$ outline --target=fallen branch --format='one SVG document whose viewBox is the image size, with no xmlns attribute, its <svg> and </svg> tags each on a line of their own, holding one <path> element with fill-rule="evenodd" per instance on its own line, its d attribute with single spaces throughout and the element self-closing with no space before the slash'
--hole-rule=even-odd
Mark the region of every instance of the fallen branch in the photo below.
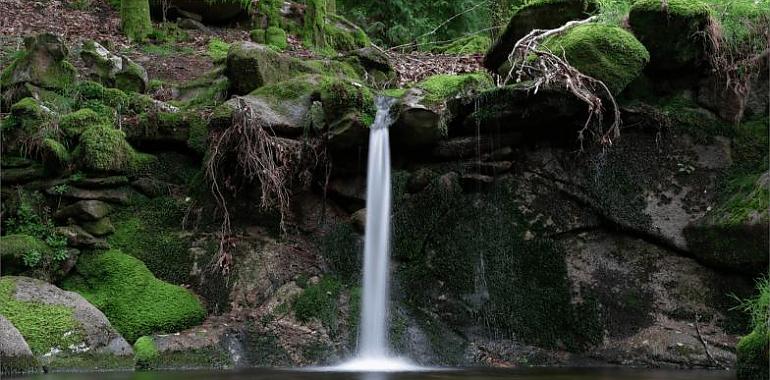
<svg viewBox="0 0 770 380">
<path fill-rule="evenodd" d="M 700 341 L 704 348 L 706 354 L 710 362 L 714 363 L 718 367 L 724 369 L 728 369 L 713 357 L 710 351 L 707 343 L 703 337 L 700 330 L 699 325 L 699 315 L 696 315 L 695 322 L 695 327 L 697 335 Z"/>
</svg>

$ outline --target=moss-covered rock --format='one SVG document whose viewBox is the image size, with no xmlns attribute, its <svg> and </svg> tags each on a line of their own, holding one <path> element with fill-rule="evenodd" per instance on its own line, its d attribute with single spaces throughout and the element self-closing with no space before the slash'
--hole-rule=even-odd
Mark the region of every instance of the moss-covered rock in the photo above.
<svg viewBox="0 0 770 380">
<path fill-rule="evenodd" d="M 125 133 L 109 125 L 97 124 L 87 128 L 80 136 L 80 142 L 75 151 L 80 165 L 87 170 L 102 172 L 130 172 L 139 168 L 153 158 L 147 155 L 137 153 L 125 139 Z"/>
<path fill-rule="evenodd" d="M 489 49 L 484 59 L 483 66 L 492 72 L 496 72 L 506 61 L 516 42 L 534 29 L 549 29 L 558 27 L 569 21 L 587 18 L 596 8 L 595 2 L 591 0 L 533 0 L 515 9 L 513 14 L 505 30 Z"/>
<path fill-rule="evenodd" d="M 737 356 L 737 362 L 736 366 L 737 372 L 737 378 L 740 380 L 766 380 L 769 378 L 767 370 L 770 358 L 770 330 L 765 329 L 763 334 L 761 330 L 756 330 L 741 339 L 736 346 Z"/>
<path fill-rule="evenodd" d="M 62 116 L 59 122 L 59 126 L 69 138 L 76 139 L 89 127 L 95 125 L 102 124 L 108 121 L 105 117 L 88 108 L 85 108 Z"/>
<path fill-rule="evenodd" d="M 563 35 L 554 37 L 545 42 L 544 47 L 566 58 L 567 62 L 576 68 L 582 73 L 602 81 L 613 94 L 618 94 L 641 73 L 646 64 L 650 61 L 650 56 L 646 49 L 632 34 L 617 26 L 602 24 L 588 24 L 578 26 L 569 30 Z"/>
<path fill-rule="evenodd" d="M 296 74 L 309 71 L 300 61 L 281 54 L 266 46 L 248 42 L 234 43 L 228 52 L 225 72 L 230 82 L 232 93 L 240 95 L 246 94 L 264 85 L 290 79 Z"/>
<path fill-rule="evenodd" d="M 642 0 L 634 2 L 629 15 L 629 23 L 638 39 L 642 42 L 651 55 L 650 69 L 667 71 L 674 70 L 685 70 L 693 67 L 704 58 L 705 50 L 705 34 L 709 21 L 709 8 L 705 2 L 698 0 Z"/>
<path fill-rule="evenodd" d="M 113 328 L 105 316 L 78 294 L 62 290 L 45 282 L 24 277 L 0 276 L 0 314 L 13 324 L 27 342 L 32 352 L 44 366 L 52 370 L 71 370 L 121 369 L 132 368 L 132 351 L 130 346 Z"/>
<path fill-rule="evenodd" d="M 279 27 L 275 26 L 269 26 L 265 31 L 264 42 L 269 45 L 281 50 L 285 49 L 288 46 L 286 32 Z"/>
<path fill-rule="evenodd" d="M 133 346 L 134 350 L 136 367 L 140 369 L 149 369 L 153 368 L 152 364 L 159 356 L 158 350 L 152 337 L 150 336 L 143 336 L 136 340 Z"/>
<path fill-rule="evenodd" d="M 2 274 L 5 275 L 17 274 L 34 267 L 43 260 L 43 257 L 51 255 L 51 249 L 42 241 L 32 236 L 21 234 L 14 234 L 0 237 L 0 262 L 2 265 Z"/>
<path fill-rule="evenodd" d="M 87 74 L 90 79 L 100 82 L 108 86 L 117 88 L 126 92 L 133 92 L 144 93 L 148 86 L 148 75 L 146 71 L 142 66 L 125 56 L 113 54 L 101 45 L 93 41 L 87 41 L 83 43 L 80 55 L 87 68 Z"/>
<path fill-rule="evenodd" d="M 205 311 L 197 297 L 186 289 L 156 279 L 141 261 L 118 250 L 111 250 L 106 252 L 82 256 L 75 267 L 75 275 L 68 278 L 62 284 L 64 288 L 78 292 L 102 311 L 113 324 L 130 342 L 142 336 L 157 332 L 176 332 L 201 322 L 205 316 Z"/>
<path fill-rule="evenodd" d="M 54 34 L 45 33 L 32 37 L 25 38 L 25 51 L 3 70 L 0 76 L 0 83 L 3 88 L 6 104 L 12 104 L 21 97 L 30 95 L 27 84 L 51 90 L 64 90 L 68 88 L 74 83 L 77 73 L 76 69 L 66 59 L 68 51 L 62 39 Z"/>
</svg>

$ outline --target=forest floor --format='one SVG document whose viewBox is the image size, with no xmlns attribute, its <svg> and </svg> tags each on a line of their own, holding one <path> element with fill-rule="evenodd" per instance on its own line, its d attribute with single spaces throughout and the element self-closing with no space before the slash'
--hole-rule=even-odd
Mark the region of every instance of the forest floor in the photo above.
<svg viewBox="0 0 770 380">
<path fill-rule="evenodd" d="M 230 25 L 222 27 L 207 26 L 207 30 L 185 30 L 187 37 L 173 41 L 137 44 L 129 42 L 121 33 L 119 13 L 104 0 L 93 0 L 86 2 L 51 0 L 30 1 L 26 0 L 2 0 L 0 7 L 0 67 L 7 65 L 15 52 L 23 48 L 23 37 L 42 32 L 50 32 L 62 35 L 71 49 L 84 40 L 95 40 L 111 50 L 125 55 L 143 65 L 151 78 L 174 83 L 178 83 L 195 79 L 214 67 L 213 59 L 208 55 L 208 42 L 213 38 L 229 43 L 236 41 L 249 40 L 248 28 L 244 25 Z M 385 50 L 398 74 L 398 85 L 403 86 L 436 74 L 454 74 L 479 71 L 481 67 L 482 54 L 460 56 L 416 51 L 406 52 L 391 50 Z M 315 53 L 305 48 L 299 40 L 290 36 L 285 54 L 301 58 L 318 58 Z M 155 25 L 162 31 L 162 24 Z"/>
</svg>

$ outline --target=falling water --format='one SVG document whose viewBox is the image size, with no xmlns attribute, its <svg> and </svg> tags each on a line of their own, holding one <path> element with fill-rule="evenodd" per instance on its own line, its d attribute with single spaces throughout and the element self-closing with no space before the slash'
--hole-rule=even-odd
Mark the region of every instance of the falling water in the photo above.
<svg viewBox="0 0 770 380">
<path fill-rule="evenodd" d="M 391 355 L 388 342 L 389 265 L 391 224 L 391 186 L 389 132 L 389 127 L 392 123 L 390 111 L 395 99 L 380 96 L 376 101 L 377 111 L 374 123 L 370 128 L 367 180 L 366 219 L 364 253 L 364 264 L 362 306 L 358 358 L 334 368 L 344 370 L 371 371 L 393 371 L 414 370 L 419 368 Z"/>
</svg>

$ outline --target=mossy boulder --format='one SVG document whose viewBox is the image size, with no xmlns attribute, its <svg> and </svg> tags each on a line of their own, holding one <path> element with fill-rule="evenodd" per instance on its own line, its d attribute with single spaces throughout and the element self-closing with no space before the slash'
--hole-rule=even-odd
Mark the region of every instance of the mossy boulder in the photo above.
<svg viewBox="0 0 770 380">
<path fill-rule="evenodd" d="M 706 29 L 710 21 L 708 5 L 700 0 L 639 0 L 634 3 L 629 13 L 629 23 L 636 37 L 642 42 L 651 55 L 650 69 L 661 71 L 686 70 L 694 67 L 704 58 Z"/>
<path fill-rule="evenodd" d="M 82 200 L 69 205 L 59 208 L 54 215 L 58 219 L 63 219 L 72 218 L 76 220 L 90 222 L 99 220 L 110 214 L 111 208 L 107 203 L 97 200 Z"/>
<path fill-rule="evenodd" d="M 59 122 L 59 126 L 69 138 L 76 139 L 89 127 L 93 125 L 101 124 L 106 122 L 105 117 L 88 108 L 85 108 L 62 116 Z"/>
<path fill-rule="evenodd" d="M 151 159 L 148 155 L 137 153 L 125 139 L 125 133 L 106 124 L 97 124 L 86 129 L 80 136 L 80 142 L 75 151 L 80 165 L 87 170 L 99 172 L 130 172 L 139 168 Z"/>
<path fill-rule="evenodd" d="M 604 82 L 613 94 L 618 94 L 639 75 L 650 60 L 650 55 L 642 44 L 629 32 L 617 26 L 605 24 L 585 24 L 568 30 L 565 34 L 551 38 L 545 42 L 544 47 L 565 57 L 567 62 L 584 74 Z"/>
<path fill-rule="evenodd" d="M 229 81 L 231 94 L 240 95 L 248 94 L 252 91 L 265 85 L 281 82 L 291 79 L 303 74 L 317 74 L 329 76 L 340 76 L 358 79 L 358 73 L 350 64 L 332 60 L 302 60 L 279 53 L 267 45 L 262 45 L 251 42 L 233 43 L 228 52 L 225 73 Z"/>
<path fill-rule="evenodd" d="M 22 97 L 31 95 L 27 84 L 45 89 L 62 91 L 70 87 L 75 81 L 77 73 L 76 68 L 66 60 L 68 50 L 60 36 L 49 33 L 44 33 L 35 36 L 26 38 L 24 42 L 25 46 L 25 51 L 0 73 L 0 80 L 4 93 L 4 103 L 11 104 Z"/>
<path fill-rule="evenodd" d="M 0 315 L 0 375 L 33 373 L 40 372 L 42 368 L 32 353 L 24 338 L 14 326 L 4 317 Z"/>
<path fill-rule="evenodd" d="M 113 54 L 101 45 L 93 41 L 87 41 L 83 43 L 80 55 L 87 68 L 87 74 L 91 80 L 100 82 L 108 86 L 117 88 L 127 92 L 133 92 L 144 93 L 148 87 L 148 75 L 146 71 L 142 66 L 125 56 Z"/>
<path fill-rule="evenodd" d="M 374 47 L 370 46 L 361 49 L 357 49 L 349 53 L 349 60 L 354 63 L 354 67 L 361 67 L 367 80 L 374 86 L 379 88 L 391 85 L 396 81 L 396 73 L 388 56 L 383 52 Z"/>
<path fill-rule="evenodd" d="M 395 107 L 396 118 L 395 123 L 391 131 L 393 142 L 395 148 L 418 148 L 433 145 L 440 139 L 448 135 L 448 123 L 452 116 L 448 103 L 457 98 L 470 97 L 492 87 L 492 80 L 486 73 L 474 73 L 454 75 L 444 74 L 431 76 L 421 81 L 413 88 L 401 95 Z"/>
<path fill-rule="evenodd" d="M 153 362 L 157 360 L 159 355 L 158 350 L 152 337 L 150 336 L 143 336 L 136 340 L 133 347 L 134 349 L 136 367 L 140 369 L 148 369 L 153 368 Z"/>
<path fill-rule="evenodd" d="M 132 367 L 132 349 L 100 311 L 76 293 L 65 291 L 45 282 L 25 277 L 2 276 L 0 280 L 0 314 L 14 326 L 25 339 L 31 351 L 44 366 L 52 370 L 83 370 L 126 369 Z"/>
<path fill-rule="evenodd" d="M 266 29 L 265 32 L 264 42 L 269 45 L 281 50 L 285 49 L 288 45 L 287 40 L 287 36 L 285 31 L 279 27 L 275 26 L 271 26 Z"/>
<path fill-rule="evenodd" d="M 489 71 L 496 72 L 506 61 L 516 42 L 534 29 L 549 29 L 556 28 L 570 21 L 587 18 L 596 8 L 595 2 L 591 0 L 537 0 L 528 2 L 514 10 L 513 14 L 504 31 L 486 53 L 483 64 Z"/>
<path fill-rule="evenodd" d="M 184 288 L 158 280 L 141 261 L 118 250 L 111 250 L 107 252 L 81 256 L 74 270 L 75 274 L 65 279 L 62 285 L 65 289 L 76 291 L 105 313 L 117 330 L 131 342 L 141 337 L 156 332 L 175 332 L 185 329 L 201 322 L 205 316 L 205 310 L 196 296 Z"/>
<path fill-rule="evenodd" d="M 36 265 L 45 256 L 50 256 L 51 250 L 46 243 L 32 236 L 23 234 L 14 234 L 0 237 L 0 263 L 2 267 L 2 275 L 18 274 Z"/>
</svg>

